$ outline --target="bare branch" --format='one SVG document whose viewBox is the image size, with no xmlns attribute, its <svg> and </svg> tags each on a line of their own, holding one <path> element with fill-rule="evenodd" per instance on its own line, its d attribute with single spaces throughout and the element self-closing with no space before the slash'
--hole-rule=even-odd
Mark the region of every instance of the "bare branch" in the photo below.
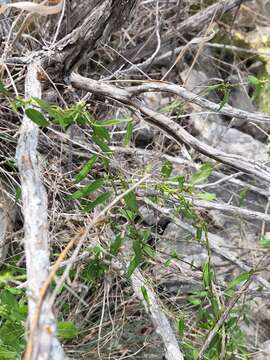
<svg viewBox="0 0 270 360">
<path fill-rule="evenodd" d="M 162 339 L 165 350 L 165 356 L 167 360 L 183 360 L 184 356 L 179 348 L 178 343 L 173 332 L 169 322 L 163 311 L 160 308 L 157 301 L 156 296 L 152 289 L 148 286 L 146 281 L 143 277 L 140 271 L 136 269 L 131 277 L 132 286 L 135 293 L 138 298 L 143 302 L 146 309 L 149 312 L 156 331 Z M 144 288 L 147 294 L 148 304 L 145 299 L 142 292 L 142 288 Z"/>
<path fill-rule="evenodd" d="M 46 192 L 40 178 L 40 174 L 37 157 L 38 126 L 35 124 L 25 115 L 21 127 L 16 156 L 21 180 L 22 197 L 23 203 L 24 227 L 25 235 L 24 242 L 26 259 L 28 291 L 27 292 L 28 298 L 30 329 L 30 334 L 32 330 L 32 322 L 35 312 L 40 290 L 48 275 L 50 266 L 49 257 L 48 227 L 47 214 L 47 197 Z M 25 358 L 28 360 L 33 359 L 48 359 L 61 360 L 66 358 L 61 346 L 56 337 L 56 322 L 51 308 L 48 304 L 48 300 L 45 296 L 41 309 L 40 319 L 34 336 L 30 356 L 26 354 Z M 27 100 L 33 96 L 41 98 L 41 87 L 40 83 L 37 79 L 38 63 L 30 63 L 27 70 L 25 85 L 25 96 Z"/>
<path fill-rule="evenodd" d="M 134 92 L 131 87 L 127 90 L 99 81 L 83 77 L 73 72 L 70 77 L 71 84 L 76 88 L 78 88 L 95 93 L 114 99 L 139 111 L 146 116 L 144 120 L 151 125 L 156 127 L 162 131 L 168 136 L 176 141 L 180 145 L 183 143 L 193 148 L 203 154 L 222 163 L 226 164 L 242 171 L 253 175 L 270 183 L 270 177 L 269 168 L 260 163 L 246 159 L 240 156 L 232 154 L 227 154 L 219 150 L 201 142 L 168 117 L 163 114 L 154 111 L 147 107 L 139 100 L 133 97 L 137 92 L 139 87 L 135 87 Z"/>
</svg>

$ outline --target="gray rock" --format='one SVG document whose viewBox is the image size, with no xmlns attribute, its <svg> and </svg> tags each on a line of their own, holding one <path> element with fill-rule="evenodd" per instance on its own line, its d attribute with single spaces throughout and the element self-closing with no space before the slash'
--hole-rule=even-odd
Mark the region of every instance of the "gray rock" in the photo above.
<svg viewBox="0 0 270 360">
<path fill-rule="evenodd" d="M 142 206 L 141 208 L 140 206 L 140 214 L 143 220 L 147 225 L 152 226 L 156 224 L 157 222 L 157 218 L 153 210 L 150 208 L 146 206 Z"/>
</svg>

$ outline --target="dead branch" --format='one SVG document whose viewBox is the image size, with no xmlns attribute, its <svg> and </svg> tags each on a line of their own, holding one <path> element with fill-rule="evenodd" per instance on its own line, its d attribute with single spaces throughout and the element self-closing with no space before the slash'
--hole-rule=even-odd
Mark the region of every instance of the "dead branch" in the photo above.
<svg viewBox="0 0 270 360">
<path fill-rule="evenodd" d="M 157 333 L 162 339 L 165 350 L 165 356 L 167 360 L 183 360 L 184 356 L 179 348 L 178 343 L 173 332 L 169 322 L 163 311 L 160 308 L 155 294 L 152 289 L 148 286 L 146 281 L 143 277 L 140 271 L 136 269 L 131 277 L 132 286 L 134 291 L 136 295 L 144 304 L 146 311 L 150 313 L 151 319 Z M 144 298 L 142 291 L 143 286 L 147 293 L 148 303 Z"/>
<path fill-rule="evenodd" d="M 105 96 L 118 101 L 141 112 L 145 116 L 144 119 L 146 122 L 164 132 L 169 137 L 175 140 L 180 145 L 183 143 L 193 148 L 199 152 L 209 157 L 232 167 L 253 175 L 270 183 L 270 178 L 269 169 L 261 163 L 244 159 L 243 157 L 232 154 L 227 154 L 200 141 L 191 135 L 179 125 L 168 117 L 160 113 L 154 111 L 147 107 L 138 99 L 133 97 L 132 88 L 129 88 L 129 91 L 103 82 L 83 77 L 76 73 L 72 73 L 70 77 L 70 82 L 74 87 Z"/>
<path fill-rule="evenodd" d="M 21 182 L 24 222 L 24 242 L 26 261 L 28 288 L 27 292 L 28 296 L 30 333 L 32 329 L 32 322 L 35 312 L 40 290 L 47 278 L 50 266 L 49 255 L 48 225 L 47 214 L 47 195 L 41 180 L 39 167 L 37 156 L 38 126 L 35 124 L 25 115 L 21 127 L 16 156 Z M 38 325 L 34 337 L 33 346 L 30 357 L 25 356 L 27 360 L 46 359 L 52 359 L 61 360 L 66 358 L 61 346 L 56 337 L 56 322 L 51 308 L 48 304 L 48 299 L 46 296 L 41 307 L 41 312 Z M 41 87 L 40 83 L 37 79 L 38 67 L 38 62 L 32 62 L 28 66 L 25 83 L 25 98 L 28 99 L 33 96 L 41 98 Z"/>
<path fill-rule="evenodd" d="M 226 116 L 238 118 L 247 121 L 251 121 L 258 124 L 270 124 L 270 117 L 262 113 L 253 113 L 249 112 L 239 109 L 234 108 L 229 105 L 225 105 L 220 109 L 220 105 L 206 99 L 196 94 L 195 94 L 181 86 L 169 83 L 157 82 L 152 81 L 150 82 L 146 82 L 139 86 L 129 87 L 125 89 L 133 96 L 139 95 L 143 93 L 153 91 L 157 91 L 168 92 L 176 95 L 184 99 L 189 102 L 193 103 L 201 107 Z"/>
</svg>

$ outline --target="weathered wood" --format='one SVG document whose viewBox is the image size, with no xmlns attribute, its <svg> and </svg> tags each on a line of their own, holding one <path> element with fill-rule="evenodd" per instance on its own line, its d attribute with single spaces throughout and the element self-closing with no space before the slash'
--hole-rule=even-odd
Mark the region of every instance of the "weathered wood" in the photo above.
<svg viewBox="0 0 270 360">
<path fill-rule="evenodd" d="M 86 53 L 92 53 L 97 47 L 101 41 L 106 42 L 112 33 L 118 30 L 125 22 L 130 15 L 138 0 L 96 0 L 94 8 L 92 3 L 89 8 L 87 14 L 82 23 L 75 28 L 67 35 L 56 44 L 54 49 L 59 55 L 58 61 L 64 64 L 65 72 L 80 64 L 83 58 Z"/>
<path fill-rule="evenodd" d="M 261 163 L 245 159 L 246 158 L 233 154 L 227 154 L 202 142 L 190 134 L 181 126 L 168 117 L 151 109 L 144 105 L 144 103 L 136 98 L 136 95 L 142 93 L 144 88 L 147 91 L 152 91 L 156 88 L 163 89 L 168 92 L 168 84 L 159 82 L 146 83 L 138 87 L 131 87 L 127 89 L 120 88 L 104 82 L 95 80 L 80 76 L 80 75 L 72 72 L 70 79 L 72 85 L 76 88 L 99 94 L 118 101 L 141 112 L 145 116 L 144 120 L 149 124 L 157 128 L 162 131 L 168 136 L 176 141 L 180 145 L 183 143 L 193 148 L 202 154 L 205 155 L 222 163 L 266 181 L 270 184 L 270 179 L 269 168 Z M 182 87 L 175 85 L 170 85 L 180 89 Z M 181 96 L 178 91 L 176 94 Z M 195 95 L 190 100 L 194 99 Z"/>
<path fill-rule="evenodd" d="M 56 322 L 47 298 L 45 298 L 41 307 L 37 327 L 33 330 L 33 321 L 36 315 L 36 309 L 39 298 L 40 289 L 41 289 L 48 276 L 50 267 L 49 254 L 48 224 L 47 213 L 47 195 L 44 187 L 41 181 L 41 177 L 37 157 L 37 147 L 39 128 L 25 114 L 21 127 L 16 156 L 21 182 L 24 223 L 24 246 L 26 259 L 29 315 L 30 331 L 33 337 L 31 343 L 25 356 L 25 360 L 62 360 L 66 358 L 61 346 L 56 337 Z M 32 62 L 28 66 L 25 83 L 25 98 L 28 99 L 34 96 L 41 99 L 41 85 L 37 78 L 38 70 L 38 62 Z"/>
</svg>

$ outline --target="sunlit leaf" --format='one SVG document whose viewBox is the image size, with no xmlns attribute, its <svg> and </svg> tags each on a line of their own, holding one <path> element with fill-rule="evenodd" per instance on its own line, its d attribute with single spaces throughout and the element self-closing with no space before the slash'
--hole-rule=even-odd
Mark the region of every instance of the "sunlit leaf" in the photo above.
<svg viewBox="0 0 270 360">
<path fill-rule="evenodd" d="M 196 185 L 205 182 L 209 177 L 212 174 L 213 168 L 212 164 L 208 163 L 205 163 L 201 165 L 200 170 L 192 175 L 190 183 L 192 185 Z"/>
<path fill-rule="evenodd" d="M 248 272 L 244 272 L 234 278 L 228 285 L 227 288 L 228 289 L 234 288 L 241 283 L 244 282 L 249 279 L 250 275 L 250 273 Z"/>
<path fill-rule="evenodd" d="M 57 332 L 59 337 L 63 339 L 72 339 L 77 337 L 79 332 L 75 324 L 69 321 L 62 321 L 57 323 Z"/>
<path fill-rule="evenodd" d="M 266 238 L 267 237 L 263 237 L 260 239 L 260 243 L 262 247 L 266 248 L 270 248 L 270 239 Z"/>
</svg>

